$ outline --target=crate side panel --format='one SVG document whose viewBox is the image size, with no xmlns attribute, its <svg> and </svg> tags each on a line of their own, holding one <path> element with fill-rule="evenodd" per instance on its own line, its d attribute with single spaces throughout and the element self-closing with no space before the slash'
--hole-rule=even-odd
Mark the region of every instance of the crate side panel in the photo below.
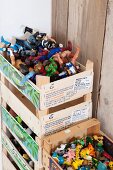
<svg viewBox="0 0 113 170">
<path fill-rule="evenodd" d="M 29 81 L 25 82 L 25 84 L 21 86 L 20 83 L 22 79 L 24 76 L 15 68 L 0 54 L 0 72 L 3 73 L 8 80 L 23 94 L 33 103 L 35 107 L 39 108 L 39 104 L 40 92 L 39 90 L 35 88 L 35 84 L 33 87 L 33 84 Z"/>
<path fill-rule="evenodd" d="M 18 141 L 20 141 L 25 147 L 33 157 L 36 160 L 38 160 L 38 149 L 39 149 L 38 145 L 32 137 L 28 134 L 27 133 L 23 128 L 10 114 L 6 109 L 2 107 L 1 110 L 2 108 L 2 120 L 7 127 L 9 129 L 10 129 L 11 132 L 15 134 L 18 139 Z"/>
</svg>

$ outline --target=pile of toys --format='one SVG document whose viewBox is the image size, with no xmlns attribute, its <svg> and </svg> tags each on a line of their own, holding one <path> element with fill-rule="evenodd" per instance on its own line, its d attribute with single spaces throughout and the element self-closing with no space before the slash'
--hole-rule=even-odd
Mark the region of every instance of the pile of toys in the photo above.
<svg viewBox="0 0 113 170">
<path fill-rule="evenodd" d="M 64 144 L 62 144 L 58 147 L 56 149 L 52 154 L 53 159 L 65 170 L 105 170 L 110 169 L 108 170 L 113 170 L 113 158 L 110 154 L 105 151 L 104 140 L 104 136 L 94 135 L 93 136 L 89 136 L 79 139 L 73 139 L 69 141 L 71 142 Z"/>
<path fill-rule="evenodd" d="M 6 41 L 2 35 L 1 40 L 1 46 L 0 51 L 8 53 L 7 54 L 7 60 L 23 74 L 25 75 L 23 80 L 22 80 L 21 84 L 23 84 L 29 79 L 36 84 L 36 75 L 50 76 L 50 82 L 54 81 L 73 75 L 79 72 L 80 72 L 80 66 L 76 64 L 76 60 L 78 57 L 80 50 L 79 46 L 76 49 L 76 54 L 72 53 L 72 45 L 70 41 L 68 43 L 67 47 L 63 47 L 63 44 L 56 43 L 55 39 L 54 39 L 50 37 L 45 33 L 41 33 L 37 31 L 37 32 L 33 33 L 33 29 L 26 27 L 24 33 L 29 32 L 30 35 L 25 40 L 16 38 L 15 44 L 11 44 L 11 42 Z"/>
</svg>

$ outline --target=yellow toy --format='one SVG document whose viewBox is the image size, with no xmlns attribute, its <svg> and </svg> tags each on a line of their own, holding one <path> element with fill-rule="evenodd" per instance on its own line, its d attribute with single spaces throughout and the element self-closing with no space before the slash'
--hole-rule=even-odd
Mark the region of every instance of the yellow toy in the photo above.
<svg viewBox="0 0 113 170">
<path fill-rule="evenodd" d="M 84 160 L 77 159 L 79 160 L 75 160 L 72 164 L 72 165 L 74 169 L 75 170 L 79 168 L 79 166 L 81 166 Z"/>
<path fill-rule="evenodd" d="M 103 146 L 103 136 L 99 136 L 95 135 L 93 136 L 94 140 L 95 140 L 102 144 Z"/>
<path fill-rule="evenodd" d="M 80 152 L 80 151 L 83 146 L 79 144 L 76 146 L 76 159 L 77 161 L 80 157 L 80 154 L 79 156 Z"/>
<path fill-rule="evenodd" d="M 109 164 L 110 170 L 113 170 L 113 161 L 110 161 Z"/>
</svg>

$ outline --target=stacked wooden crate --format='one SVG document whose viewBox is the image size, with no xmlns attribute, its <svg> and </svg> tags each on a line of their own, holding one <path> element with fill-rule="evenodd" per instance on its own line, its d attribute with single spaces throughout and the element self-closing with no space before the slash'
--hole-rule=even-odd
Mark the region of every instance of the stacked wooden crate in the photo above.
<svg viewBox="0 0 113 170">
<path fill-rule="evenodd" d="M 2 127 L 2 133 L 3 155 L 3 168 L 8 170 L 7 166 L 11 169 L 17 169 L 13 165 L 9 158 L 9 154 L 20 169 L 30 170 L 32 169 L 27 162 L 26 162 L 10 140 L 9 133 L 10 132 L 18 142 L 28 155 L 34 163 L 34 170 L 38 170 L 43 169 L 43 148 L 44 140 L 45 136 L 49 135 L 74 124 L 92 117 L 92 106 L 91 95 L 93 83 L 93 64 L 91 61 L 87 61 L 86 67 L 80 64 L 81 72 L 77 74 L 51 83 L 48 77 L 41 76 L 37 76 L 36 81 L 36 85 L 29 81 L 28 81 L 23 85 L 19 84 L 24 76 L 16 69 L 0 54 L 0 65 L 1 79 L 0 83 L 1 93 L 1 105 Z M 7 109 L 7 105 L 17 114 L 36 135 L 34 140 L 26 131 L 16 120 L 10 113 Z M 6 164 L 6 159 L 9 164 Z"/>
<path fill-rule="evenodd" d="M 63 170 L 63 169 L 58 163 L 55 159 L 52 158 L 51 153 L 55 151 L 55 150 L 60 144 L 64 144 L 67 143 L 74 138 L 78 138 L 78 139 L 82 138 L 86 136 L 90 136 L 97 134 L 95 135 L 103 136 L 103 142 L 104 148 L 107 154 L 105 154 L 110 156 L 107 156 L 112 158 L 113 156 L 113 141 L 101 131 L 100 130 L 100 123 L 97 119 L 93 118 L 93 119 L 88 120 L 80 123 L 76 125 L 65 130 L 59 132 L 55 134 L 49 136 L 44 139 L 43 154 L 43 164 L 45 168 L 45 170 Z M 104 169 L 104 168 L 107 169 L 107 166 L 103 168 L 102 167 L 102 165 L 100 169 Z M 88 169 L 84 167 L 82 168 L 79 169 Z M 106 158 L 108 157 L 106 156 Z M 71 169 L 70 167 L 69 169 Z M 98 169 L 97 167 L 96 169 Z"/>
</svg>

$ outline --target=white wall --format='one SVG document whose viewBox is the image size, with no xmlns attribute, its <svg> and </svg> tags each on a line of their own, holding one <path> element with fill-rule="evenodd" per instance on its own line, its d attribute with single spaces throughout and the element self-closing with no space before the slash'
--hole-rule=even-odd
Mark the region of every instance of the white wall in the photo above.
<svg viewBox="0 0 113 170">
<path fill-rule="evenodd" d="M 11 38 L 11 36 L 19 36 L 23 35 L 23 31 L 24 27 L 22 26 L 29 26 L 29 27 L 38 29 L 42 32 L 47 32 L 50 36 L 51 32 L 51 0 L 0 0 L 0 7 L 1 5 L 0 12 L 0 36 L 2 35 L 6 38 Z"/>
</svg>

